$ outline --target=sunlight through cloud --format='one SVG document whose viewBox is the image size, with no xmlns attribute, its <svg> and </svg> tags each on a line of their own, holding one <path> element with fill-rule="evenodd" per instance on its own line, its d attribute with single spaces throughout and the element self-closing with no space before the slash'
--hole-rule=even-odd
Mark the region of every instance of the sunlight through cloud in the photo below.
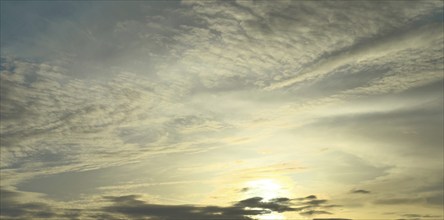
<svg viewBox="0 0 444 220">
<path fill-rule="evenodd" d="M 271 199 L 279 197 L 286 196 L 287 192 L 286 191 L 279 182 L 273 179 L 257 179 L 259 180 L 255 180 L 247 182 L 246 186 L 247 184 L 248 191 L 245 193 L 249 196 L 257 196 L 261 197 L 265 200 L 263 201 L 268 201 Z"/>
</svg>

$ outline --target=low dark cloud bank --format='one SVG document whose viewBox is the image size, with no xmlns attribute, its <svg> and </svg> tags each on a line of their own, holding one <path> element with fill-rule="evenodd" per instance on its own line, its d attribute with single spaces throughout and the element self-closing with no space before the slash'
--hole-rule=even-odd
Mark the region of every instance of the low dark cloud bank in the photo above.
<svg viewBox="0 0 444 220">
<path fill-rule="evenodd" d="M 167 205 L 149 204 L 139 199 L 139 196 L 135 195 L 127 195 L 129 196 L 113 197 L 107 197 L 113 204 L 102 209 L 103 211 L 118 214 L 122 214 L 128 217 L 138 219 L 146 217 L 151 217 L 155 219 L 163 219 L 167 220 L 172 219 L 254 219 L 248 216 L 255 216 L 270 213 L 273 211 L 278 212 L 295 211 L 290 206 L 288 198 L 278 198 L 274 200 L 265 201 L 260 197 L 255 197 L 240 201 L 231 206 L 226 207 L 216 206 L 205 206 L 183 205 Z"/>
<path fill-rule="evenodd" d="M 126 217 L 139 219 L 148 217 L 156 219 L 163 219 L 167 220 L 174 219 L 253 219 L 257 216 L 274 212 L 282 213 L 285 212 L 297 212 L 303 216 L 310 216 L 322 214 L 333 214 L 326 210 L 333 207 L 337 207 L 339 205 L 325 205 L 329 201 L 322 199 L 318 199 L 313 195 L 301 198 L 297 198 L 293 199 L 282 197 L 265 200 L 261 197 L 254 197 L 239 201 L 230 206 L 223 207 L 221 206 L 205 206 L 183 205 L 167 205 L 151 204 L 141 200 L 139 196 L 135 195 L 129 195 L 117 197 L 106 197 L 112 204 L 102 208 L 102 211 L 112 213 L 125 215 Z"/>
<path fill-rule="evenodd" d="M 279 213 L 290 212 L 294 212 L 306 217 L 314 216 L 324 214 L 332 214 L 331 209 L 341 205 L 329 204 L 329 200 L 321 199 L 314 195 L 298 198 L 292 198 L 280 197 L 267 200 L 261 197 L 253 197 L 234 202 L 229 206 L 219 206 L 211 205 L 205 206 L 189 205 L 171 205 L 153 204 L 146 201 L 142 200 L 140 195 L 110 196 L 103 197 L 109 204 L 97 208 L 77 209 L 70 209 L 58 208 L 46 202 L 42 202 L 26 201 L 22 192 L 15 191 L 7 189 L 0 189 L 1 198 L 0 203 L 0 215 L 1 219 L 121 219 L 122 217 L 128 219 L 144 219 L 146 218 L 159 220 L 212 219 L 256 219 L 258 216 L 275 212 Z"/>
</svg>

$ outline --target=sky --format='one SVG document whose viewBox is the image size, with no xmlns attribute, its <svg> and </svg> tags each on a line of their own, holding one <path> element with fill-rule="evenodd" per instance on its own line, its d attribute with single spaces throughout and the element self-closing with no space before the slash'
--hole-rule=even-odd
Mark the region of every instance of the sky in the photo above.
<svg viewBox="0 0 444 220">
<path fill-rule="evenodd" d="M 444 2 L 431 0 L 415 1 L 287 1 L 283 0 L 191 1 L 7 1 L 1 0 L 0 139 L 0 219 L 150 219 L 154 220 L 237 219 L 279 220 L 288 219 L 346 220 L 353 219 L 388 219 L 421 220 L 443 219 L 444 181 L 443 136 Z"/>
</svg>

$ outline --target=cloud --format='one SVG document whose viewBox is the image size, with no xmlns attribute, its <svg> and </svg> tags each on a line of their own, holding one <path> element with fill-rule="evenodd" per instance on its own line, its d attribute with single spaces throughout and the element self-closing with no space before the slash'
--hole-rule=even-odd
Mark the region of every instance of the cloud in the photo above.
<svg viewBox="0 0 444 220">
<path fill-rule="evenodd" d="M 242 192 L 246 192 L 250 190 L 250 188 L 246 187 L 243 188 L 239 191 Z"/>
<path fill-rule="evenodd" d="M 308 196 L 301 199 L 316 199 L 318 198 L 314 195 L 310 195 Z"/>
<path fill-rule="evenodd" d="M 288 206 L 275 202 L 263 202 L 261 197 L 256 197 L 240 201 L 233 205 L 228 207 L 212 206 L 175 205 L 161 205 L 145 203 L 145 202 L 138 199 L 139 197 L 135 195 L 128 195 L 130 196 L 110 197 L 106 198 L 114 203 L 101 209 L 106 212 L 117 213 L 122 214 L 131 218 L 139 218 L 150 217 L 164 219 L 251 219 L 253 218 L 248 216 L 256 216 L 274 211 L 283 212 L 292 210 Z"/>
<path fill-rule="evenodd" d="M 322 200 L 315 199 L 305 202 L 304 203 L 304 204 L 309 205 L 318 206 L 327 202 L 327 200 Z"/>
<path fill-rule="evenodd" d="M 308 216 L 326 214 L 334 214 L 329 211 L 325 211 L 332 208 L 341 207 L 341 205 L 331 204 L 327 204 L 329 201 L 325 199 L 318 199 L 317 196 L 313 195 L 309 195 L 309 196 L 298 198 L 293 199 L 293 200 L 298 202 L 295 203 L 295 210 L 299 211 L 299 214 L 303 216 Z"/>
<path fill-rule="evenodd" d="M 165 153 L 200 151 L 201 152 L 211 148 L 203 149 L 197 146 L 203 143 L 210 145 L 210 135 L 204 134 L 224 129 L 230 125 L 220 123 L 210 115 L 199 115 L 192 111 L 179 113 L 175 109 L 175 99 L 183 87 L 179 89 L 145 80 L 134 74 L 125 72 L 103 82 L 96 81 L 92 82 L 76 79 L 68 75 L 63 68 L 43 63 L 32 62 L 28 60 L 8 57 L 2 58 L 1 89 L 1 167 L 10 171 L 19 170 L 22 174 L 16 177 L 25 177 L 25 174 L 36 175 L 40 173 L 51 174 L 77 170 L 77 171 L 95 169 L 137 162 L 138 158 Z M 166 116 L 167 112 L 171 112 L 172 116 Z M 126 159 L 122 160 L 124 154 Z"/>
<path fill-rule="evenodd" d="M 419 191 L 434 176 L 441 176 L 442 156 L 442 25 L 443 1 L 364 1 L 360 2 L 296 1 L 223 1 L 75 2 L 41 3 L 2 1 L 1 23 L 0 154 L 1 186 L 15 187 L 47 193 L 48 197 L 60 199 L 62 193 L 89 198 L 103 188 L 114 195 L 137 194 L 136 190 L 148 190 L 157 196 L 206 198 L 207 189 L 195 189 L 188 183 L 203 182 L 211 184 L 208 188 L 218 188 L 216 177 L 227 170 L 224 166 L 214 165 L 216 160 L 221 164 L 253 157 L 262 164 L 264 158 L 274 161 L 271 166 L 254 165 L 241 172 L 247 178 L 281 174 L 297 181 L 298 186 L 330 192 L 338 182 L 348 187 L 362 184 L 380 194 L 391 193 L 389 197 L 378 197 L 364 189 L 355 189 L 353 194 L 368 194 L 375 202 L 370 205 L 443 205 L 442 190 Z M 292 211 L 306 215 L 325 214 L 338 205 L 314 195 L 296 199 L 282 198 L 266 201 L 256 198 L 240 201 L 228 207 L 218 206 L 212 207 L 155 205 L 132 197 L 114 202 L 115 214 L 144 216 L 146 210 L 152 210 L 160 216 L 167 215 L 163 210 L 173 209 L 185 215 L 214 217 L 218 212 L 230 216 L 245 216 L 242 207 L 249 206 L 276 212 Z M 47 204 L 5 199 L 5 213 L 21 213 L 25 216 L 37 214 L 37 209 L 55 211 Z M 274 151 L 257 158 L 256 152 L 266 144 Z M 304 171 L 299 163 L 281 164 L 289 157 L 304 161 Z M 120 218 L 98 212 L 94 218 Z M 332 149 L 319 154 L 309 153 L 325 147 Z M 86 217 L 74 209 L 68 215 Z M 165 186 L 162 192 L 147 186 Z M 181 168 L 195 165 L 200 160 L 196 169 L 188 170 Z M 345 194 L 343 201 L 356 202 Z M 113 174 L 111 179 L 102 174 L 108 172 Z M 240 191 L 254 193 L 249 187 Z M 67 184 L 55 184 L 63 178 Z M 75 180 L 83 183 L 72 187 Z M 442 182 L 433 185 L 442 188 Z"/>
<path fill-rule="evenodd" d="M 344 2 L 333 5 L 322 2 L 284 2 L 280 4 L 256 3 L 247 2 L 241 3 L 222 3 L 212 2 L 198 3 L 194 2 L 190 4 L 197 16 L 206 21 L 208 30 L 213 33 L 215 40 L 210 41 L 200 44 L 193 53 L 189 53 L 185 61 L 186 66 L 191 66 L 202 79 L 204 85 L 210 88 L 225 87 L 234 81 L 238 87 L 246 88 L 257 87 L 269 89 L 284 88 L 298 81 L 315 81 L 318 77 L 330 74 L 336 74 L 335 68 L 350 65 L 355 66 L 357 61 L 369 61 L 379 57 L 387 55 L 386 50 L 390 42 L 396 43 L 402 48 L 393 47 L 394 51 L 401 50 L 410 45 L 400 42 L 397 33 L 401 30 L 411 29 L 414 24 L 412 20 L 426 19 L 427 13 L 438 13 L 440 4 L 433 2 L 414 6 L 405 2 L 400 2 L 386 5 L 387 10 L 381 11 L 376 3 L 366 2 L 362 5 L 357 5 Z M 203 64 L 215 63 L 218 68 L 210 74 L 204 69 L 208 66 Z M 361 6 L 372 13 L 356 13 Z M 207 35 L 195 35 L 198 39 L 207 38 Z M 418 32 L 423 35 L 439 37 L 425 32 Z M 420 7 L 420 10 L 411 10 L 411 7 Z M 343 13 L 344 8 L 353 13 Z M 201 50 L 206 50 L 205 56 L 202 56 Z M 405 36 L 405 41 L 409 42 L 410 38 Z M 189 35 L 183 39 L 190 39 Z M 309 13 L 314 10 L 318 13 Z M 362 72 L 361 68 L 356 72 Z M 325 19 L 320 19 L 319 15 Z M 375 20 L 380 22 L 371 22 Z"/>
<path fill-rule="evenodd" d="M 122 214 L 131 218 L 139 218 L 148 217 L 164 219 L 248 219 L 252 219 L 261 215 L 268 214 L 274 212 L 280 213 L 287 212 L 297 212 L 301 215 L 305 216 L 309 216 L 325 214 L 331 214 L 333 213 L 319 209 L 332 207 L 319 205 L 325 203 L 325 201 L 312 200 L 313 202 L 304 207 L 298 207 L 298 203 L 292 203 L 292 201 L 297 201 L 300 199 L 292 199 L 283 197 L 266 200 L 260 197 L 253 197 L 236 202 L 230 206 L 207 206 L 185 205 L 167 205 L 151 204 L 144 201 L 137 195 L 130 195 L 126 196 L 110 196 L 105 198 L 113 203 L 102 208 L 103 211 L 113 213 Z"/>
<path fill-rule="evenodd" d="M 279 197 L 281 198 L 274 198 L 269 201 L 274 202 L 282 203 L 289 202 L 291 199 L 283 197 Z"/>
<path fill-rule="evenodd" d="M 306 211 L 299 213 L 299 214 L 303 216 L 311 216 L 313 215 L 328 214 L 328 215 L 333 214 L 331 212 L 319 210 L 308 210 L 310 211 Z"/>
<path fill-rule="evenodd" d="M 44 203 L 40 202 L 20 202 L 19 198 L 24 195 L 18 192 L 0 188 L 0 216 L 7 218 L 17 219 L 30 218 L 40 218 L 42 219 L 55 217 L 57 214 L 50 206 Z"/>
<path fill-rule="evenodd" d="M 263 198 L 259 197 L 255 197 L 237 202 L 234 206 L 242 207 L 247 208 L 261 208 L 266 210 L 270 210 L 275 212 L 279 212 L 295 211 L 295 209 L 290 207 L 291 205 L 290 201 L 291 199 L 283 197 L 270 199 L 270 201 L 263 201 Z"/>
<path fill-rule="evenodd" d="M 370 194 L 371 192 L 367 190 L 361 189 L 355 189 L 351 191 L 351 193 L 356 194 Z"/>
<path fill-rule="evenodd" d="M 7 218 L 16 219 L 28 218 L 37 219 L 70 219 L 95 218 L 118 219 L 124 218 L 135 219 L 153 218 L 154 219 L 255 219 L 259 216 L 272 213 L 296 212 L 304 216 L 311 216 L 332 213 L 321 209 L 332 207 L 319 205 L 318 201 L 303 208 L 299 207 L 299 203 L 292 202 L 301 200 L 282 197 L 274 198 L 267 200 L 260 197 L 254 197 L 238 201 L 229 206 L 205 205 L 177 205 L 155 204 L 147 202 L 139 195 L 111 196 L 105 196 L 101 199 L 97 200 L 93 206 L 77 208 L 72 206 L 68 208 L 64 205 L 60 206 L 46 200 L 42 200 L 38 202 L 32 202 L 37 198 L 27 199 L 23 196 L 27 194 L 20 192 L 11 190 L 1 189 L 1 209 L 0 216 Z"/>
<path fill-rule="evenodd" d="M 374 39 L 370 45 L 355 45 L 355 48 L 349 49 L 343 54 L 336 54 L 329 59 L 326 59 L 312 68 L 308 68 L 308 72 L 302 72 L 292 79 L 268 87 L 268 89 L 273 89 L 290 86 L 297 83 L 302 83 L 305 81 L 321 80 L 329 75 L 344 75 L 343 69 L 356 74 L 360 72 L 367 72 L 371 69 L 378 69 L 382 66 L 389 72 L 393 72 L 393 76 L 384 77 L 380 80 L 375 80 L 374 85 L 368 86 L 363 86 L 362 89 L 368 92 L 378 93 L 392 91 L 398 88 L 402 90 L 421 82 L 413 82 L 419 80 L 402 80 L 403 72 L 413 77 L 416 75 L 411 71 L 420 68 L 424 68 L 424 71 L 428 70 L 432 72 L 428 73 L 423 83 L 431 81 L 438 80 L 442 78 L 438 73 L 441 68 L 437 61 L 440 57 L 437 50 L 429 49 L 425 50 L 420 46 L 417 48 L 408 46 L 415 42 L 423 42 L 427 44 L 426 47 L 433 47 L 432 42 L 436 42 L 438 33 L 434 33 L 436 27 L 431 26 L 423 28 L 424 30 L 404 33 L 412 36 L 403 36 L 401 41 L 399 41 L 399 35 L 389 37 L 389 39 Z M 409 65 L 398 66 L 402 60 L 411 59 L 415 59 L 420 56 L 423 57 L 424 51 L 433 51 L 433 55 L 421 61 L 424 65 L 407 66 Z M 435 65 L 427 66 L 425 64 L 431 62 L 436 63 Z M 383 57 L 388 57 L 389 61 L 380 59 Z M 414 48 L 416 53 L 407 52 Z M 363 92 L 356 88 L 357 92 Z M 379 68 L 374 66 L 379 64 Z M 348 94 L 353 91 L 347 91 Z M 391 54 L 398 52 L 397 54 Z"/>
</svg>

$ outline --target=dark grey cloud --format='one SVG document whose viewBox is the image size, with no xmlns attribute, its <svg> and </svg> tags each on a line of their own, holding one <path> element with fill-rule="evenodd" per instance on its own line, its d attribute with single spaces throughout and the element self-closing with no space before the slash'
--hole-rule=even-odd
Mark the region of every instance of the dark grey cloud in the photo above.
<svg viewBox="0 0 444 220">
<path fill-rule="evenodd" d="M 310 216 L 322 214 L 333 214 L 330 210 L 333 208 L 342 207 L 342 205 L 332 204 L 328 204 L 329 200 L 324 199 L 320 199 L 315 195 L 310 195 L 305 197 L 292 199 L 294 202 L 296 200 L 294 209 L 299 212 L 300 215 L 305 216 Z"/>
<path fill-rule="evenodd" d="M 291 199 L 283 197 L 279 197 L 281 198 L 274 198 L 269 201 L 273 202 L 286 203 L 290 201 Z"/>
<path fill-rule="evenodd" d="M 246 192 L 250 190 L 250 188 L 249 187 L 245 187 L 241 189 L 240 188 L 240 192 Z"/>
<path fill-rule="evenodd" d="M 283 197 L 279 198 L 274 198 L 269 201 L 263 201 L 263 198 L 259 197 L 255 197 L 240 201 L 233 206 L 248 208 L 259 208 L 276 212 L 296 211 L 295 210 L 295 209 L 291 207 L 291 202 L 290 204 L 291 199 Z"/>
<path fill-rule="evenodd" d="M 17 219 L 36 218 L 40 218 L 44 219 L 51 218 L 57 216 L 57 213 L 48 205 L 44 203 L 40 202 L 20 202 L 20 198 L 23 194 L 18 192 L 0 188 L 0 217 L 5 218 Z"/>
<path fill-rule="evenodd" d="M 59 216 L 60 218 L 64 218 L 72 220 L 82 219 L 82 209 L 78 209 L 72 208 L 74 209 L 66 209 L 63 213 L 59 214 Z"/>
<path fill-rule="evenodd" d="M 246 210 L 245 208 L 247 207 L 262 206 L 261 202 L 262 198 L 253 198 L 241 201 L 233 206 L 228 207 L 212 206 L 206 206 L 202 207 L 190 205 L 164 205 L 150 204 L 138 199 L 139 197 L 135 195 L 128 195 L 130 196 L 112 197 L 108 197 L 106 198 L 114 203 L 101 209 L 106 212 L 122 214 L 128 217 L 138 219 L 149 217 L 156 219 L 163 219 L 167 220 L 174 219 L 253 219 L 249 216 L 264 214 L 271 212 L 269 209 L 264 209 L 261 207 L 256 207 L 260 210 Z M 277 208 L 273 206 L 272 208 Z"/>
<path fill-rule="evenodd" d="M 112 214 L 104 213 L 96 213 L 88 215 L 88 218 L 102 220 L 120 220 L 123 218 L 119 217 L 118 217 Z"/>
<path fill-rule="evenodd" d="M 331 212 L 319 210 L 310 210 L 308 211 L 301 212 L 298 214 L 305 216 L 311 216 L 313 215 L 328 214 L 328 215 L 333 214 Z"/>
<path fill-rule="evenodd" d="M 319 199 L 315 199 L 308 201 L 303 203 L 303 204 L 315 206 L 319 206 L 319 205 L 327 203 L 327 200 Z"/>
<path fill-rule="evenodd" d="M 252 219 L 256 216 L 273 212 L 296 212 L 304 216 L 310 216 L 324 214 L 333 214 L 323 209 L 327 209 L 337 207 L 336 205 L 322 205 L 328 201 L 313 199 L 307 202 L 299 203 L 295 203 L 291 201 L 300 201 L 300 199 L 292 199 L 283 197 L 266 200 L 260 197 L 254 197 L 236 202 L 231 206 L 206 206 L 184 205 L 167 205 L 151 204 L 144 201 L 137 195 L 127 195 L 129 196 L 109 197 L 104 197 L 108 200 L 112 202 L 112 204 L 104 207 L 100 210 L 107 212 L 124 215 L 131 218 L 140 218 L 149 217 L 163 219 Z M 306 199 L 306 197 L 301 199 Z M 303 206 L 300 205 L 307 204 Z"/>
<path fill-rule="evenodd" d="M 309 195 L 309 196 L 298 198 L 293 199 L 295 200 L 304 201 L 304 200 L 307 201 L 312 200 L 316 200 L 317 198 L 317 196 L 315 195 Z"/>
<path fill-rule="evenodd" d="M 293 199 L 281 197 L 265 200 L 260 197 L 254 197 L 235 202 L 230 206 L 220 206 L 172 205 L 151 204 L 141 199 L 140 195 L 112 196 L 107 196 L 103 198 L 107 201 L 112 203 L 97 208 L 66 208 L 62 209 L 53 207 L 47 203 L 39 202 L 21 202 L 24 193 L 10 190 L 1 189 L 1 216 L 5 218 L 18 219 L 24 218 L 65 219 L 80 219 L 84 218 L 105 219 L 120 219 L 124 216 L 131 219 L 143 219 L 148 218 L 168 220 L 175 219 L 255 219 L 255 216 L 276 212 L 280 213 L 287 212 L 296 212 L 303 216 L 311 216 L 323 214 L 331 214 L 331 212 L 323 209 L 329 209 L 338 206 L 334 205 L 324 205 L 326 200 L 311 199 L 316 197 L 314 196 Z M 301 201 L 296 203 L 293 201 Z M 300 205 L 307 204 L 303 206 Z"/>
<path fill-rule="evenodd" d="M 367 190 L 361 189 L 355 189 L 351 191 L 351 193 L 356 194 L 369 194 L 372 192 Z"/>
<path fill-rule="evenodd" d="M 316 199 L 318 198 L 314 195 L 309 195 L 309 196 L 302 198 L 305 199 Z"/>
</svg>

